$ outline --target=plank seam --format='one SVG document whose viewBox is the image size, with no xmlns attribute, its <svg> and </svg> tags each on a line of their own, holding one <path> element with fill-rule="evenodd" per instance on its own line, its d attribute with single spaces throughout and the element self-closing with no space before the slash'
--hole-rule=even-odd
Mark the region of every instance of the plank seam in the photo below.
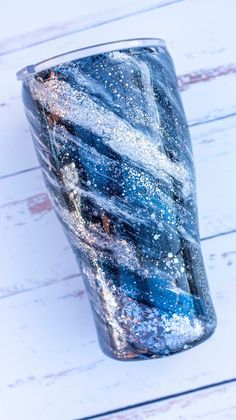
<svg viewBox="0 0 236 420">
<path fill-rule="evenodd" d="M 233 379 L 229 379 L 202 386 L 181 392 L 172 394 L 162 397 L 150 400 L 145 401 L 140 403 L 133 404 L 123 407 L 117 409 L 111 410 L 94 415 L 91 416 L 81 417 L 74 420 L 90 420 L 99 418 L 123 412 L 128 410 L 137 408 L 150 405 L 156 403 L 163 401 L 169 400 L 170 399 L 177 398 L 209 389 L 216 387 L 215 388 L 232 383 L 236 382 L 236 378 L 231 378 Z"/>
<path fill-rule="evenodd" d="M 7 174 L 0 176 L 0 180 L 3 180 L 7 178 L 23 174 L 29 172 L 31 172 L 35 170 L 39 170 L 40 168 L 39 164 L 38 166 L 36 166 L 29 168 L 25 169 L 15 172 L 8 174 Z"/>
<path fill-rule="evenodd" d="M 231 113 L 223 116 L 216 117 L 212 119 L 201 121 L 195 123 L 191 123 L 187 126 L 190 128 L 197 126 L 203 125 L 215 122 L 226 119 L 231 118 L 236 116 L 236 111 L 235 113 Z M 5 174 L 0 176 L 0 181 L 8 178 L 23 174 L 29 172 L 41 169 L 39 165 L 33 167 L 21 170 L 16 172 Z"/>
<path fill-rule="evenodd" d="M 20 47 L 6 49 L 6 50 L 2 52 L 0 50 L 0 56 L 3 56 L 35 46 L 64 37 L 70 35 L 101 26 L 108 23 L 111 23 L 140 14 L 149 12 L 156 9 L 163 8 L 180 2 L 187 1 L 185 0 L 166 0 L 166 2 L 159 5 L 153 5 L 147 8 L 143 8 L 134 12 L 130 12 L 120 16 L 111 19 L 107 18 L 94 24 L 90 24 L 84 25 L 81 29 L 62 31 L 60 34 L 49 37 L 47 39 L 43 39 L 39 41 L 34 41 L 28 44 L 24 45 Z M 31 39 L 35 32 L 28 32 L 30 33 L 23 34 L 22 37 Z M 14 38 L 9 38 L 2 41 L 3 45 Z M 41 28 L 39 32 L 45 32 L 51 28 Z M 17 36 L 13 39 L 18 38 Z"/>
<path fill-rule="evenodd" d="M 191 128 L 196 126 L 203 125 L 217 121 L 218 121 L 226 119 L 233 117 L 235 117 L 236 116 L 236 112 L 234 113 L 232 113 L 216 117 L 217 118 L 208 119 L 203 121 L 199 121 L 194 123 L 189 124 L 190 129 Z"/>
<path fill-rule="evenodd" d="M 221 232 L 216 234 L 201 238 L 201 242 L 208 240 L 214 239 L 219 237 L 224 236 L 228 234 L 232 234 L 236 233 L 236 229 L 233 229 L 227 232 Z"/>
<path fill-rule="evenodd" d="M 14 296 L 29 292 L 39 289 L 51 286 L 62 283 L 69 280 L 80 277 L 80 273 L 76 273 L 64 277 L 59 280 L 55 281 L 48 282 L 48 283 L 33 287 L 34 288 L 29 288 L 22 290 L 17 291 L 13 293 L 6 294 L 2 296 L 0 296 L 0 300 L 2 300 L 6 298 L 10 298 Z"/>
<path fill-rule="evenodd" d="M 46 287 L 56 285 L 54 284 L 62 283 L 65 281 L 75 278 L 80 277 L 80 273 L 74 273 L 76 274 L 69 275 L 57 281 L 53 281 L 34 287 L 17 291 L 17 292 L 10 293 L 0 296 L 0 300 L 13 297 L 13 296 L 29 292 Z M 200 239 L 201 242 L 214 239 L 218 237 L 224 236 L 236 233 L 236 228 L 232 230 L 227 232 L 223 232 L 210 236 L 203 238 Z"/>
</svg>

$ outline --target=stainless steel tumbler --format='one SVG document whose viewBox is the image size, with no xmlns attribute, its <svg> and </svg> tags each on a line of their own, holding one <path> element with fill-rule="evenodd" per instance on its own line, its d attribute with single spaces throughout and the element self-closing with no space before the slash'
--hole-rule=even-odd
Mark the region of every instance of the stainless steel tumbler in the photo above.
<svg viewBox="0 0 236 420">
<path fill-rule="evenodd" d="M 57 215 L 62 224 L 79 264 L 91 305 L 101 348 L 110 357 L 121 360 L 136 360 L 163 357 L 192 347 L 202 342 L 214 332 L 216 325 L 216 317 L 211 300 L 200 247 L 195 188 L 195 177 L 190 136 L 178 89 L 174 66 L 164 42 L 159 39 L 133 39 L 98 45 L 70 52 L 25 68 L 18 73 L 18 77 L 23 83 L 23 99 L 36 150 L 46 184 Z"/>
</svg>

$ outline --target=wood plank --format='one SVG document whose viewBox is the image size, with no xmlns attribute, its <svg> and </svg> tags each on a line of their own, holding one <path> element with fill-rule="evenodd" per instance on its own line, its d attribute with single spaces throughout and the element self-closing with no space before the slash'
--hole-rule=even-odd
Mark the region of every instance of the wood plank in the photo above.
<svg viewBox="0 0 236 420">
<path fill-rule="evenodd" d="M 0 55 L 2 55 L 24 48 L 41 43 L 51 39 L 57 39 L 69 34 L 77 32 L 128 16 L 140 13 L 144 11 L 167 6 L 173 3 L 179 2 L 184 0 L 129 0 L 128 4 L 125 0 L 120 0 L 119 3 L 109 0 L 103 0 L 95 3 L 93 0 L 81 1 L 68 0 L 65 5 L 61 2 L 60 7 L 54 2 L 41 1 L 36 13 L 34 4 L 28 0 L 24 0 L 13 8 L 10 3 L 4 2 L 1 12 L 5 18 L 0 27 Z M 9 22 L 11 22 L 11 26 L 9 28 Z"/>
<path fill-rule="evenodd" d="M 236 55 L 235 30 L 235 4 L 233 0 L 184 1 L 81 32 L 82 28 L 101 24 L 103 19 L 117 18 L 122 6 L 122 13 L 138 13 L 139 6 L 150 7 L 152 2 L 155 8 L 158 0 L 119 2 L 119 6 L 109 1 L 109 10 L 104 6 L 108 0 L 96 3 L 90 0 L 77 5 L 81 20 L 77 19 L 72 0 L 68 0 L 65 13 L 52 2 L 35 13 L 35 5 L 24 0 L 19 7 L 6 6 L 10 16 L 0 28 L 5 37 L 8 28 L 8 42 L 4 45 L 5 52 L 19 48 L 19 51 L 1 57 L 1 73 L 0 125 L 2 141 L 0 145 L 0 176 L 10 175 L 18 171 L 27 171 L 37 163 L 20 101 L 20 84 L 15 81 L 15 72 L 22 66 L 58 53 L 94 43 L 136 36 L 159 36 L 165 38 L 175 61 L 188 118 L 191 125 L 197 171 L 199 211 L 202 238 L 223 234 L 218 238 L 203 241 L 203 249 L 211 291 L 218 316 L 218 328 L 215 335 L 207 342 L 192 350 L 166 359 L 140 363 L 126 364 L 106 358 L 99 349 L 87 297 L 71 251 L 54 214 L 38 169 L 0 180 L 0 214 L 2 273 L 0 288 L 0 330 L 2 341 L 0 352 L 0 414 L 7 420 L 40 418 L 46 420 L 72 418 L 77 419 L 167 396 L 236 377 L 234 320 L 235 292 L 236 234 L 224 234 L 235 229 L 236 197 L 233 185 L 235 178 L 235 150 L 236 118 L 226 118 L 236 113 L 234 97 L 236 66 L 232 59 Z M 172 420 L 178 413 L 179 419 L 204 418 L 215 420 L 235 418 L 235 387 L 219 390 L 193 396 L 192 399 L 170 400 L 170 407 L 161 402 L 158 417 Z M 79 33 L 52 40 L 75 30 Z M 145 417 L 153 415 L 153 411 L 144 411 Z M 135 418 L 140 418 L 140 413 L 128 413 Z M 9 21 L 14 22 L 13 29 L 9 32 Z M 24 37 L 14 37 L 22 31 Z M 28 11 L 23 17 L 22 8 Z M 220 118 L 218 122 L 205 123 Z"/>
<path fill-rule="evenodd" d="M 3 262 L 1 266 L 1 273 L 0 296 L 6 296 L 24 291 L 32 288 L 37 288 L 50 284 L 60 282 L 68 278 L 73 278 L 78 275 L 78 268 L 76 264 L 70 247 L 52 209 L 51 204 L 47 195 L 40 171 L 27 173 L 17 177 L 6 179 L 2 184 L 2 195 L 0 224 L 1 236 L 5 240 L 1 242 L 1 258 Z M 7 197 L 8 203 L 3 201 L 3 197 Z"/>
<path fill-rule="evenodd" d="M 4 262 L 2 266 L 2 276 L 0 288 L 0 296 L 6 296 L 26 290 L 62 281 L 63 279 L 76 276 L 78 271 L 72 252 L 53 211 L 39 170 L 1 180 L 0 213 L 0 225 L 1 237 L 5 238 L 1 245 L 1 255 Z M 232 180 L 236 178 L 235 151 L 236 117 L 225 119 L 202 126 L 192 127 L 191 132 L 193 138 L 194 152 L 196 164 L 200 226 L 200 230 L 202 238 L 227 232 L 236 229 L 236 193 L 232 186 Z"/>
<path fill-rule="evenodd" d="M 209 0 L 200 0 L 196 1 L 184 0 L 159 9 L 155 9 L 89 29 L 56 39 L 21 50 L 1 58 L 1 65 L 15 66 L 15 70 L 26 65 L 69 51 L 96 43 L 108 42 L 112 40 L 140 37 L 159 37 L 165 39 L 176 63 L 178 73 L 183 74 L 203 68 L 214 68 L 224 64 L 235 63 L 234 59 L 236 47 L 235 38 L 231 35 L 234 33 L 235 23 L 234 15 L 235 9 L 235 0 L 227 0 L 227 8 L 223 0 Z M 215 29 L 221 27 L 223 21 L 227 23 L 222 31 Z M 83 2 L 83 8 L 78 9 L 81 14 L 86 7 Z M 92 8 L 95 3 L 89 0 L 88 3 Z M 146 1 L 138 0 L 144 4 L 148 4 L 151 0 Z M 103 9 L 100 1 L 96 7 Z M 53 1 L 48 7 L 54 7 Z M 30 22 L 29 14 L 25 16 Z M 131 4 L 137 3 L 132 0 Z M 120 4 L 125 4 L 124 0 Z"/>
<path fill-rule="evenodd" d="M 37 418 L 48 420 L 55 419 L 60 420 L 81 418 L 158 398 L 236 377 L 235 348 L 235 310 L 236 276 L 235 270 L 236 258 L 236 234 L 229 234 L 223 237 L 206 241 L 202 244 L 211 291 L 218 317 L 218 327 L 215 334 L 206 342 L 191 350 L 165 359 L 128 363 L 124 363 L 109 359 L 102 354 L 97 343 L 91 312 L 81 279 L 72 279 L 46 287 L 0 300 L 0 331 L 2 343 L 0 350 L 0 400 L 1 412 L 9 420 L 22 416 L 26 420 L 32 420 L 37 412 Z"/>
<path fill-rule="evenodd" d="M 158 419 L 159 420 L 186 420 L 193 419 L 226 420 L 230 419 L 232 420 L 236 418 L 236 406 L 235 402 L 236 388 L 236 380 L 235 382 L 213 387 L 186 395 L 175 398 L 168 399 L 163 401 L 150 404 L 130 410 L 125 410 L 112 415 L 99 416 L 100 420 L 140 420 L 145 419 L 154 420 Z"/>
<path fill-rule="evenodd" d="M 218 7 L 213 7 L 211 13 L 207 13 L 211 0 L 204 4 L 207 12 L 202 13 L 202 0 L 199 2 L 181 2 L 170 6 L 117 21 L 64 38 L 59 41 L 49 42 L 2 57 L 0 75 L 0 89 L 1 93 L 0 108 L 0 128 L 2 139 L 0 146 L 0 177 L 36 166 L 37 162 L 20 98 L 20 83 L 15 80 L 15 72 L 22 66 L 49 56 L 84 45 L 111 40 L 111 34 L 113 39 L 138 36 L 161 36 L 167 40 L 171 52 L 175 61 L 185 107 L 189 123 L 193 124 L 223 117 L 236 112 L 235 98 L 234 93 L 236 89 L 236 64 L 232 63 L 232 59 L 236 54 L 236 48 L 234 39 L 231 35 L 234 23 L 232 9 L 233 5 L 232 1 L 228 0 L 229 7 L 225 8 L 223 2 L 219 0 Z M 210 29 L 213 21 L 216 27 L 220 27 L 222 19 L 228 22 L 223 35 L 220 31 L 216 31 L 212 34 Z M 180 32 L 177 28 L 184 26 L 185 30 Z M 188 17 L 194 15 L 194 20 Z M 200 21 L 201 28 L 197 27 Z"/>
<path fill-rule="evenodd" d="M 35 153 L 27 122 L 24 113 L 20 95 L 15 96 L 16 90 L 20 87 L 13 79 L 10 88 L 5 83 L 2 93 L 2 102 L 0 105 L 0 128 L 2 136 L 2 140 L 0 144 L 0 178 L 10 175 L 16 172 L 21 171 L 38 166 L 38 162 Z M 236 114 L 236 110 L 235 97 L 234 93 L 236 89 L 236 73 L 231 73 L 221 76 L 213 76 L 207 83 L 204 79 L 198 83 L 192 82 L 191 77 L 194 81 L 195 72 L 179 76 L 179 81 L 182 88 L 182 97 L 188 120 L 190 125 L 194 125 Z M 201 74 L 202 79 L 205 73 L 202 69 Z"/>
<path fill-rule="evenodd" d="M 232 117 L 226 120 L 221 120 L 210 123 L 206 126 L 203 125 L 192 127 L 191 131 L 193 140 L 193 149 L 196 166 L 197 192 L 200 227 L 200 234 L 202 238 L 230 231 L 236 228 L 235 218 L 236 212 L 236 192 L 233 187 L 233 183 L 236 178 L 236 170 L 233 163 L 236 159 L 235 138 L 235 131 L 236 117 Z"/>
</svg>

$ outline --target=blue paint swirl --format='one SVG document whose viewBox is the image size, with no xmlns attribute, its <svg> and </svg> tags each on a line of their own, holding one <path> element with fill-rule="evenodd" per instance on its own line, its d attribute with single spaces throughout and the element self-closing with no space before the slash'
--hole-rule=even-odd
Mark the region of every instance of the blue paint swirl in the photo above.
<svg viewBox="0 0 236 420">
<path fill-rule="evenodd" d="M 185 115 L 179 93 L 172 58 L 162 45 L 151 47 L 138 47 L 103 53 L 56 65 L 25 79 L 23 83 L 23 100 L 43 174 L 58 217 L 64 227 L 81 269 L 93 312 L 101 347 L 108 356 L 121 360 L 134 360 L 161 357 L 193 347 L 207 338 L 215 331 L 216 319 L 209 292 L 200 246 L 195 189 L 195 177 L 191 143 Z"/>
</svg>

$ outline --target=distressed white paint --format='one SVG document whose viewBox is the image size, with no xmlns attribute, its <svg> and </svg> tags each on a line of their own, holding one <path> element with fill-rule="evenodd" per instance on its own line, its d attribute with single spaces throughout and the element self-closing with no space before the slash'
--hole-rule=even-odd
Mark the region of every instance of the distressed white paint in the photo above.
<svg viewBox="0 0 236 420">
<path fill-rule="evenodd" d="M 39 419 L 50 420 L 54 418 L 58 420 L 73 419 L 129 405 L 227 379 L 236 376 L 235 349 L 235 320 L 234 313 L 236 289 L 236 233 L 204 242 L 203 249 L 212 296 L 218 316 L 218 329 L 212 338 L 194 349 L 168 358 L 149 361 L 125 363 L 112 360 L 103 355 L 97 343 L 93 322 L 87 298 L 82 292 L 84 290 L 81 279 L 74 279 L 20 294 L 0 300 L 0 332 L 2 341 L 0 363 L 0 402 L 11 420 L 16 412 L 24 412 L 24 419 L 31 420 L 36 412 Z"/>
<path fill-rule="evenodd" d="M 15 4 L 13 9 L 11 2 L 5 2 L 2 6 L 2 12 L 5 17 L 0 27 L 0 55 L 15 51 L 33 45 L 40 44 L 51 39 L 57 39 L 66 35 L 84 30 L 91 27 L 95 27 L 111 21 L 116 20 L 129 15 L 135 15 L 144 11 L 167 6 L 171 4 L 179 2 L 184 0 L 144 0 L 128 0 L 119 0 L 119 3 L 113 0 L 101 0 L 97 2 L 93 0 L 76 0 L 78 1 L 70 0 L 64 4 L 63 2 L 57 3 L 44 0 L 37 4 L 28 0 L 23 0 Z"/>
<path fill-rule="evenodd" d="M 0 78 L 0 132 L 4 141 L 0 142 L 0 176 L 26 169 L 37 165 L 37 162 L 20 98 L 21 84 L 16 80 L 15 73 L 23 66 L 53 55 L 96 42 L 100 42 L 127 37 L 144 36 L 160 36 L 166 39 L 170 50 L 173 56 L 178 75 L 189 75 L 193 77 L 196 70 L 206 79 L 215 75 L 215 79 L 187 85 L 182 94 L 185 108 L 189 123 L 194 123 L 228 115 L 236 112 L 235 97 L 234 93 L 236 89 L 236 64 L 232 64 L 236 55 L 236 38 L 232 36 L 234 28 L 234 18 L 231 11 L 233 7 L 232 0 L 227 0 L 230 7 L 216 7 L 210 10 L 212 0 L 194 2 L 187 0 L 175 4 L 114 22 L 76 34 L 23 50 L 1 57 Z M 211 29 L 220 27 L 223 18 L 227 23 L 223 38 L 221 31 Z M 226 76 L 219 76 L 225 72 Z M 184 26 L 184 30 L 178 30 Z M 194 19 L 189 18 L 194 15 Z M 201 26 L 199 30 L 199 21 Z"/>
<path fill-rule="evenodd" d="M 3 83 L 3 89 L 1 93 L 0 108 L 0 127 L 1 135 L 4 140 L 0 142 L 0 177 L 33 167 L 38 166 L 38 164 L 28 126 L 24 112 L 19 90 L 20 84 L 13 79 L 12 86 L 7 89 L 8 85 Z M 191 84 L 182 91 L 182 97 L 189 124 L 197 124 L 221 118 L 236 113 L 235 93 L 236 89 L 236 73 L 225 76 L 220 76 L 206 82 L 200 82 L 195 84 Z M 13 96 L 15 91 L 17 91 L 17 96 Z M 16 77 L 13 73 L 12 78 Z"/>
<path fill-rule="evenodd" d="M 39 11 L 34 3 L 24 0 L 19 5 L 4 1 L 0 3 L 3 20 L 0 30 L 2 53 L 12 50 L 19 50 L 1 57 L 0 78 L 0 176 L 10 175 L 37 165 L 20 98 L 20 84 L 15 79 L 15 73 L 20 67 L 62 52 L 90 44 L 135 36 L 157 36 L 165 38 L 175 61 L 185 107 L 190 124 L 201 124 L 191 128 L 196 165 L 201 236 L 223 235 L 203 242 L 203 250 L 211 289 L 218 316 L 219 325 L 215 334 L 210 340 L 191 351 L 161 360 L 143 362 L 123 363 L 106 358 L 99 349 L 87 297 L 70 248 L 50 206 L 39 169 L 0 179 L 1 280 L 0 287 L 0 420 L 13 420 L 17 418 L 27 420 L 70 420 L 154 399 L 236 377 L 235 348 L 236 234 L 228 232 L 236 229 L 236 196 L 234 185 L 236 177 L 235 152 L 236 117 L 230 116 L 236 112 L 235 98 L 236 76 L 235 0 L 185 0 L 143 13 L 139 11 L 170 2 L 164 0 L 119 2 L 105 0 L 97 2 L 91 0 L 76 3 L 72 0 L 60 9 L 55 1 L 42 3 Z M 172 419 L 206 418 L 217 420 L 235 418 L 235 385 L 228 385 L 174 399 L 119 414 L 119 419 L 159 418 Z M 99 26 L 101 22 L 132 14 L 136 15 Z M 25 48 L 35 42 L 38 46 Z M 81 32 L 86 26 L 92 29 Z M 54 37 L 61 38 L 43 42 Z M 62 36 L 77 31 L 74 35 Z"/>
<path fill-rule="evenodd" d="M 235 30 L 234 10 L 235 6 L 234 0 L 225 0 L 224 5 L 221 0 L 183 0 L 167 6 L 142 13 L 103 25 L 79 32 L 24 49 L 1 57 L 1 61 L 8 66 L 15 66 L 16 70 L 22 67 L 58 54 L 92 44 L 127 38 L 144 37 L 159 37 L 165 39 L 173 56 L 179 75 L 203 68 L 208 68 L 235 62 L 236 39 L 233 35 Z M 146 0 L 138 0 L 146 5 Z M 113 0 L 110 4 L 118 4 Z M 226 23 L 222 29 L 222 22 Z"/>
<path fill-rule="evenodd" d="M 61 227 L 54 213 L 50 208 L 45 188 L 40 171 L 36 170 L 1 180 L 0 213 L 0 227 L 4 241 L 1 252 L 2 257 L 5 263 L 2 268 L 3 277 L 0 286 L 0 295 L 4 296 L 37 287 L 61 281 L 69 276 L 74 276 L 79 272 Z M 197 174 L 197 184 L 201 237 L 203 238 L 236 229 L 236 192 L 232 187 L 232 180 L 236 178 L 235 151 L 236 117 L 232 117 L 225 120 L 221 120 L 191 128 Z"/>
<path fill-rule="evenodd" d="M 101 416 L 99 420 L 143 420 L 147 419 L 152 420 L 197 420 L 201 419 L 214 420 L 234 420 L 236 417 L 236 407 L 235 403 L 236 387 L 236 382 L 227 384 L 204 390 L 168 400 L 151 404 L 145 405 L 136 409 L 128 410 L 112 415 Z"/>
</svg>

